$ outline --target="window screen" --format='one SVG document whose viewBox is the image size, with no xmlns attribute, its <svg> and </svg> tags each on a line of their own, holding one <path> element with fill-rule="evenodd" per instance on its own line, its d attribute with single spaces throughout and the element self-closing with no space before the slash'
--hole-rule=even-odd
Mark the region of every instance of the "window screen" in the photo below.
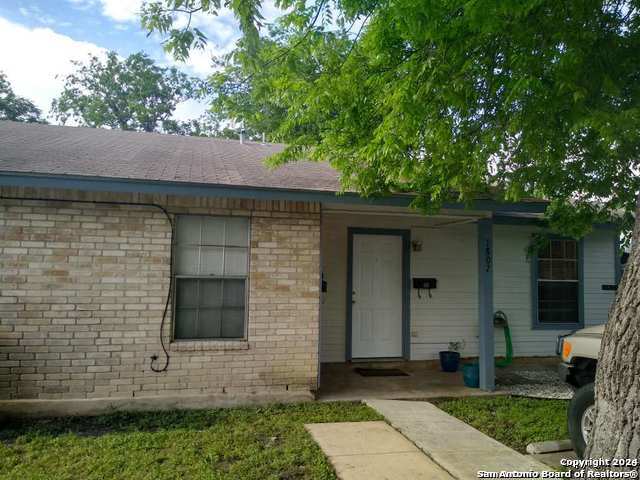
<svg viewBox="0 0 640 480">
<path fill-rule="evenodd" d="M 245 217 L 222 217 L 185 215 L 177 217 L 174 266 L 176 274 L 175 289 L 175 316 L 174 339 L 224 339 L 243 338 L 245 334 L 246 302 L 246 292 L 248 265 L 249 221 Z"/>
<path fill-rule="evenodd" d="M 538 295 L 538 320 L 540 324 L 578 324 L 580 320 L 579 315 L 579 293 L 578 260 L 578 246 L 576 240 L 564 239 L 556 239 L 550 241 L 546 248 L 538 253 L 538 277 L 537 281 Z"/>
</svg>

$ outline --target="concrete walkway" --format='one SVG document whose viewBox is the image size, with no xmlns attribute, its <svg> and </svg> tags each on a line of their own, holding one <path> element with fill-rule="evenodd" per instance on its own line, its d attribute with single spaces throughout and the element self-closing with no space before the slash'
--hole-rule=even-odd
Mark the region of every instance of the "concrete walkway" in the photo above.
<svg viewBox="0 0 640 480">
<path fill-rule="evenodd" d="M 477 472 L 481 470 L 488 471 L 547 471 L 548 467 L 532 458 L 521 454 L 482 433 L 461 421 L 449 415 L 428 402 L 385 400 L 366 400 L 365 402 L 384 416 L 390 424 L 409 439 L 431 459 L 453 477 L 460 480 L 477 479 Z M 390 478 L 404 478 L 399 476 Z"/>
<path fill-rule="evenodd" d="M 414 445 L 385 422 L 378 421 L 374 422 L 356 422 L 309 424 L 305 426 L 327 456 L 335 469 L 338 477 L 343 480 L 406 480 L 410 479 L 425 480 L 453 480 L 451 476 L 431 460 Z"/>
</svg>

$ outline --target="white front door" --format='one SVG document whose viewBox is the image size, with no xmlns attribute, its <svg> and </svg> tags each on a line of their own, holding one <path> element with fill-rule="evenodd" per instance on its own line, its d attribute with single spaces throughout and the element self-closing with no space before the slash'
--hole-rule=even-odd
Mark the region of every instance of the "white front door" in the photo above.
<svg viewBox="0 0 640 480">
<path fill-rule="evenodd" d="M 352 299 L 352 358 L 402 357 L 402 237 L 395 235 L 366 235 L 353 234 Z"/>
</svg>

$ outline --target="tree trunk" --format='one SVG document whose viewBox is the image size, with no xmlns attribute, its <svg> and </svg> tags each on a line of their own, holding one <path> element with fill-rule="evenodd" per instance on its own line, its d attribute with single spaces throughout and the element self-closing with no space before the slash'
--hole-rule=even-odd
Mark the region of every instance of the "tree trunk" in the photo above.
<svg viewBox="0 0 640 480">
<path fill-rule="evenodd" d="M 640 198 L 633 237 L 632 250 L 616 295 L 603 336 L 599 357 L 595 384 L 596 410 L 595 428 L 585 454 L 585 458 L 600 459 L 640 459 L 640 249 Z M 638 467 L 628 466 L 614 470 L 638 470 Z M 606 470 L 612 468 L 606 467 L 592 470 Z"/>
</svg>

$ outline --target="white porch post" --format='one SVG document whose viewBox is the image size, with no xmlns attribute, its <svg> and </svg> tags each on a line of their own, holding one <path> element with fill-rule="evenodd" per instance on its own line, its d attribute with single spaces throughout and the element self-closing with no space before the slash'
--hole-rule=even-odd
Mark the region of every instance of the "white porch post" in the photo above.
<svg viewBox="0 0 640 480">
<path fill-rule="evenodd" d="M 479 286 L 478 290 L 479 300 L 479 316 L 479 385 L 482 390 L 493 391 L 495 386 L 494 336 L 493 313 L 493 222 L 491 218 L 478 220 L 478 270 Z"/>
</svg>

